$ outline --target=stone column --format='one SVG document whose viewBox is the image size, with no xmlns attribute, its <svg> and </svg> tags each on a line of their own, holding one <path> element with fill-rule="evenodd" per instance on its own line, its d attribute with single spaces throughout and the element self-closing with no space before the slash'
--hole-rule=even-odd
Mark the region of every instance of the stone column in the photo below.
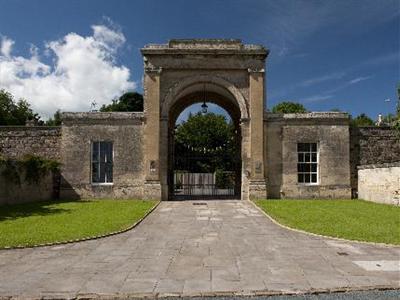
<svg viewBox="0 0 400 300">
<path fill-rule="evenodd" d="M 169 192 L 168 179 L 170 152 L 169 154 L 170 149 L 169 132 L 169 121 L 167 117 L 162 116 L 160 119 L 160 153 L 159 168 L 159 172 L 161 187 L 161 192 L 162 200 L 168 200 Z"/>
<path fill-rule="evenodd" d="M 250 142 L 251 142 L 250 137 L 250 127 L 249 125 L 250 121 L 249 117 L 240 119 L 241 137 L 241 158 L 242 162 L 241 177 L 241 200 L 249 200 L 249 185 L 251 165 Z"/>
<path fill-rule="evenodd" d="M 160 170 L 160 147 L 159 143 L 160 139 L 160 80 L 161 68 L 145 68 L 144 81 L 144 101 L 145 123 L 144 133 L 145 141 L 144 147 L 145 159 L 144 171 L 145 175 L 144 198 L 149 199 L 161 199 Z"/>
<path fill-rule="evenodd" d="M 261 199 L 267 197 L 267 192 L 264 165 L 264 128 L 263 123 L 265 107 L 264 88 L 264 69 L 249 69 L 249 81 L 250 115 L 250 142 L 251 164 L 249 186 L 249 197 L 252 199 Z"/>
</svg>

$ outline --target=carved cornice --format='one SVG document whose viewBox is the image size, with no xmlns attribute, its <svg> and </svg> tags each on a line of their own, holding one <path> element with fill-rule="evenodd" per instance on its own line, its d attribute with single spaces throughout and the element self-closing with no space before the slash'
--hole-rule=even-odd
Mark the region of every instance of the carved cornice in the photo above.
<svg viewBox="0 0 400 300">
<path fill-rule="evenodd" d="M 161 74 L 162 70 L 162 67 L 158 67 L 150 66 L 149 67 L 145 67 L 144 69 L 145 73 L 150 75 L 151 74 Z"/>
<path fill-rule="evenodd" d="M 248 68 L 248 73 L 265 73 L 265 68 L 261 67 L 263 68 L 251 67 L 253 68 Z"/>
</svg>

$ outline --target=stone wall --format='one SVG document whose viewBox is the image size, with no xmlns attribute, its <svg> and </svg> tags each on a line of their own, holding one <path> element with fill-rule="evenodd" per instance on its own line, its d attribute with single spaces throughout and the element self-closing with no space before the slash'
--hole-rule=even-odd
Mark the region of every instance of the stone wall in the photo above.
<svg viewBox="0 0 400 300">
<path fill-rule="evenodd" d="M 32 183 L 26 182 L 24 179 L 25 174 L 19 171 L 20 182 L 16 182 L 9 179 L 2 175 L 5 167 L 0 167 L 0 205 L 7 204 L 15 204 L 29 202 L 42 201 L 53 200 L 57 198 L 57 195 L 55 195 L 56 189 L 55 185 L 58 179 L 56 175 L 52 174 L 50 171 L 37 181 L 39 182 Z"/>
<path fill-rule="evenodd" d="M 376 202 L 396 205 L 400 205 L 400 162 L 393 163 L 374 165 L 366 165 L 358 167 L 358 195 L 360 199 Z"/>
<path fill-rule="evenodd" d="M 349 198 L 349 182 L 351 182 L 352 196 L 357 197 L 358 184 L 364 184 L 359 198 L 365 198 L 365 186 L 369 184 L 358 178 L 359 174 L 377 174 L 384 171 L 379 168 L 374 171 L 357 170 L 359 166 L 396 162 L 400 162 L 400 139 L 398 133 L 386 127 L 348 128 L 348 115 L 339 113 L 279 114 L 265 113 L 264 118 L 264 144 L 268 197 L 273 198 Z M 152 195 L 151 191 L 160 187 L 145 181 L 144 148 L 144 113 L 64 113 L 64 127 L 0 127 L 0 154 L 6 157 L 19 158 L 27 154 L 32 154 L 51 159 L 56 159 L 62 162 L 62 180 L 61 197 L 66 198 L 111 197 L 122 198 L 145 198 Z M 113 140 L 115 155 L 114 166 L 114 184 L 110 186 L 92 185 L 90 179 L 91 166 L 90 162 L 91 140 Z M 320 181 L 318 185 L 299 185 L 296 179 L 296 143 L 317 141 L 320 147 Z M 36 199 L 45 200 L 52 198 L 54 185 L 51 181 L 38 187 L 25 185 L 13 188 L 0 180 L 0 203 L 14 203 L 25 201 L 23 195 L 30 199 L 33 194 Z M 243 157 L 248 157 L 245 151 Z M 381 188 L 381 184 L 376 185 Z"/>
<path fill-rule="evenodd" d="M 61 172 L 61 178 L 60 197 L 65 199 L 82 198 L 144 198 L 143 145 L 143 128 L 144 120 L 143 113 L 114 112 L 110 113 L 95 113 L 62 113 L 63 122 L 61 146 L 62 167 Z M 113 184 L 100 185 L 91 183 L 91 145 L 92 141 L 113 141 Z"/>
<path fill-rule="evenodd" d="M 38 126 L 34 127 L 16 126 L 0 126 L 0 155 L 12 158 L 20 158 L 27 154 L 30 154 L 40 156 L 44 158 L 59 160 L 60 158 L 60 151 L 61 129 L 60 127 L 52 127 Z"/>
<path fill-rule="evenodd" d="M 358 173 L 357 168 L 358 166 L 375 164 L 390 163 L 400 161 L 400 134 L 389 127 L 362 127 L 358 128 L 351 128 L 351 184 L 353 197 L 357 197 L 358 183 Z"/>
<path fill-rule="evenodd" d="M 350 181 L 349 115 L 341 113 L 318 113 L 296 114 L 276 114 L 266 113 L 265 118 L 266 149 L 267 163 L 267 185 L 269 198 L 350 198 L 351 194 Z M 317 143 L 319 148 L 318 179 L 318 184 L 302 184 L 297 182 L 297 143 Z"/>
</svg>

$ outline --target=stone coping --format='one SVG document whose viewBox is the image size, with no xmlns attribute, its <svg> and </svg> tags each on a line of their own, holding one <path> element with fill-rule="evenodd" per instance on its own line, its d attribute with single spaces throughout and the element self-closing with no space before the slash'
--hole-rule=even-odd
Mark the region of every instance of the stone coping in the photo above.
<svg viewBox="0 0 400 300">
<path fill-rule="evenodd" d="M 390 126 L 386 125 L 379 126 L 365 125 L 366 126 L 361 126 L 353 127 L 361 130 L 390 130 L 394 129 Z"/>
<path fill-rule="evenodd" d="M 265 112 L 265 116 L 269 118 L 276 119 L 317 119 L 321 118 L 328 119 L 349 119 L 349 115 L 348 113 L 336 112 L 319 112 L 297 113 L 275 113 Z"/>
<path fill-rule="evenodd" d="M 357 166 L 358 171 L 359 170 L 368 169 L 385 168 L 396 167 L 400 167 L 400 161 L 396 162 L 386 163 L 377 164 L 373 164 L 363 165 Z"/>
<path fill-rule="evenodd" d="M 242 39 L 206 39 L 208 38 L 202 39 L 188 39 L 182 38 L 184 39 L 173 39 L 169 40 L 167 46 L 170 48 L 190 48 L 194 47 L 199 48 L 205 47 L 207 48 L 211 47 L 220 48 L 230 48 L 239 49 L 243 47 Z"/>
<path fill-rule="evenodd" d="M 48 131 L 59 131 L 61 130 L 61 126 L 26 126 L 20 125 L 22 126 L 0 126 L 0 131 L 39 131 L 43 130 Z"/>
<path fill-rule="evenodd" d="M 144 112 L 64 112 L 61 114 L 63 120 L 74 119 L 86 118 L 87 119 L 132 119 L 139 118 L 139 119 L 144 117 Z"/>
<path fill-rule="evenodd" d="M 191 53 L 208 54 L 206 53 L 215 54 L 216 51 L 219 54 L 230 54 L 235 53 L 240 54 L 263 55 L 267 56 L 269 54 L 269 50 L 262 45 L 248 44 L 243 44 L 240 39 L 171 39 L 168 43 L 162 44 L 146 44 L 141 50 L 142 54 L 155 54 L 188 53 L 193 54 Z"/>
<path fill-rule="evenodd" d="M 375 136 L 379 135 L 392 136 L 397 136 L 400 134 L 393 127 L 387 126 L 362 126 L 360 127 L 351 127 L 353 134 L 360 136 Z"/>
<path fill-rule="evenodd" d="M 298 113 L 289 113 L 291 114 L 276 113 L 264 112 L 264 122 L 272 122 L 295 123 L 301 123 L 309 121 L 312 122 L 312 125 L 320 125 L 315 122 L 328 123 L 334 125 L 349 125 L 350 117 L 347 113 L 329 112 L 320 112 Z"/>
<path fill-rule="evenodd" d="M 61 115 L 63 125 L 88 124 L 108 124 L 121 123 L 128 123 L 138 124 L 144 122 L 145 119 L 144 112 L 63 112 Z"/>
</svg>

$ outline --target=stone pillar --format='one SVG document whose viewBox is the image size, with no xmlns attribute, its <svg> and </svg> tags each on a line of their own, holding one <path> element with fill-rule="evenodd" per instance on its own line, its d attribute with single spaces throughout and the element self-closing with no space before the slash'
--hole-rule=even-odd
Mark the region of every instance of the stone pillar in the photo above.
<svg viewBox="0 0 400 300">
<path fill-rule="evenodd" d="M 168 200 L 169 193 L 168 178 L 170 153 L 169 128 L 169 121 L 167 117 L 161 117 L 160 122 L 161 127 L 160 130 L 160 161 L 159 166 L 160 172 L 161 194 L 162 200 Z"/>
<path fill-rule="evenodd" d="M 145 123 L 144 135 L 145 139 L 144 151 L 145 155 L 145 175 L 144 198 L 149 199 L 161 199 L 160 170 L 160 110 L 160 80 L 161 68 L 145 68 L 144 81 L 144 101 Z"/>
<path fill-rule="evenodd" d="M 249 183 L 251 170 L 250 141 L 250 119 L 246 118 L 242 118 L 240 121 L 241 135 L 241 158 L 242 162 L 241 179 L 241 200 L 249 200 Z"/>
<path fill-rule="evenodd" d="M 263 123 L 265 107 L 264 88 L 264 69 L 249 69 L 249 76 L 250 122 L 250 144 L 251 164 L 249 186 L 249 197 L 252 199 L 262 199 L 267 197 L 267 192 L 265 176 L 264 159 L 264 125 Z"/>
</svg>

